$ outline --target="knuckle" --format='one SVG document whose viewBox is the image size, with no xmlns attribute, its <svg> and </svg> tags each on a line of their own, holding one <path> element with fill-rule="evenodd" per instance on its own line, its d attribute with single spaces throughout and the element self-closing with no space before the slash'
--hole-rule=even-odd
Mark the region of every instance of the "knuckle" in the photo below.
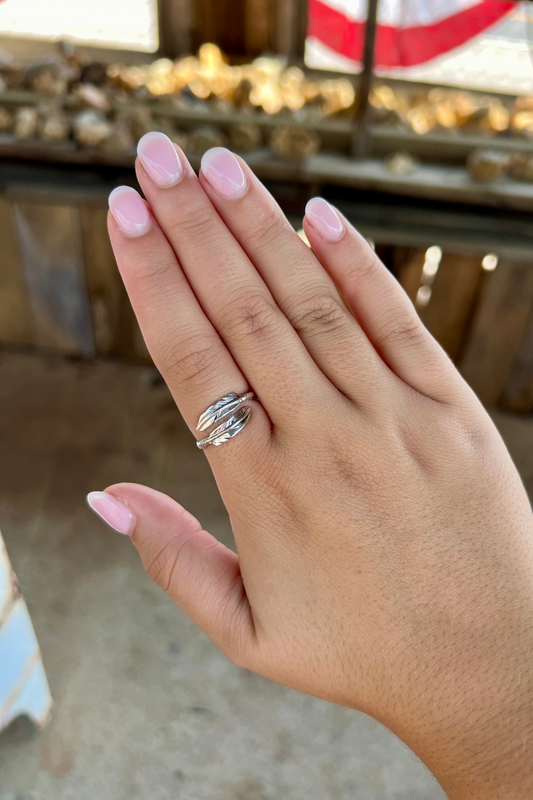
<svg viewBox="0 0 533 800">
<path fill-rule="evenodd" d="M 423 344 L 426 340 L 428 334 L 423 324 L 415 311 L 398 314 L 385 324 L 376 334 L 376 340 L 379 346 L 392 346 L 399 344 L 415 347 Z"/>
<path fill-rule="evenodd" d="M 313 331 L 331 332 L 345 324 L 347 320 L 347 314 L 340 301 L 330 294 L 319 291 L 299 303 L 297 310 L 293 313 L 291 321 L 294 327 L 299 333 Z"/>
<path fill-rule="evenodd" d="M 379 261 L 374 251 L 369 244 L 357 250 L 347 264 L 348 279 L 354 282 L 363 280 L 364 281 L 373 278 L 376 274 Z"/>
<path fill-rule="evenodd" d="M 243 618 L 243 606 L 236 606 L 233 597 L 226 601 L 222 598 L 221 608 L 219 609 L 217 629 L 217 645 L 233 663 L 243 668 L 250 668 L 251 663 L 249 643 L 243 633 L 246 629 L 246 622 Z"/>
<path fill-rule="evenodd" d="M 327 451 L 322 457 L 327 466 L 327 473 L 333 485 L 343 485 L 358 494 L 371 492 L 375 484 L 376 477 L 372 458 L 368 458 L 368 452 L 360 441 L 356 447 L 353 441 L 341 439 L 336 435 L 331 438 Z"/>
<path fill-rule="evenodd" d="M 218 342 L 210 339 L 202 334 L 197 334 L 177 343 L 174 339 L 170 344 L 164 345 L 159 348 L 162 371 L 172 381 L 176 381 L 181 384 L 195 383 L 198 387 L 212 382 L 217 370 L 218 359 L 217 348 Z"/>
<path fill-rule="evenodd" d="M 251 234 L 255 245 L 262 249 L 269 248 L 277 241 L 283 222 L 277 209 L 272 208 L 268 208 L 254 223 L 252 227 Z"/>
<path fill-rule="evenodd" d="M 213 217 L 213 209 L 195 205 L 188 208 L 180 209 L 180 213 L 170 224 L 170 238 L 186 238 L 194 239 L 201 235 L 204 239 L 212 227 Z"/>
<path fill-rule="evenodd" d="M 145 302 L 156 302 L 163 296 L 168 295 L 168 288 L 175 274 L 176 266 L 175 259 L 166 257 L 164 254 L 151 254 L 149 258 L 141 262 L 141 268 L 130 274 L 130 283 L 136 294 L 144 299 Z"/>
<path fill-rule="evenodd" d="M 151 556 L 145 567 L 147 573 L 150 578 L 166 592 L 168 592 L 171 586 L 173 576 L 177 566 L 180 554 L 180 548 L 176 546 L 176 541 L 171 538 L 156 554 Z"/>
<path fill-rule="evenodd" d="M 279 322 L 277 310 L 273 302 L 261 294 L 249 293 L 231 302 L 228 310 L 222 315 L 221 326 L 231 335 L 240 339 L 254 337 L 260 339 L 270 340 L 277 331 Z"/>
<path fill-rule="evenodd" d="M 455 438 L 460 438 L 464 450 L 469 457 L 477 462 L 479 461 L 483 462 L 492 460 L 494 453 L 494 428 L 491 421 L 484 415 L 480 415 L 469 411 L 454 418 L 454 432 L 459 431 Z"/>
</svg>

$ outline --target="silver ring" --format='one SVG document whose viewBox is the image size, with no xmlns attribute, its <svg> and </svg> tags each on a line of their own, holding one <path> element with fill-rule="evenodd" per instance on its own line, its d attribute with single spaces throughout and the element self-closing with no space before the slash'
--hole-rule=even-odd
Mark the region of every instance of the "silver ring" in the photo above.
<svg viewBox="0 0 533 800">
<path fill-rule="evenodd" d="M 250 419 L 252 409 L 248 406 L 242 407 L 243 403 L 255 397 L 252 391 L 242 394 L 232 393 L 222 398 L 208 408 L 199 418 L 196 431 L 204 431 L 211 427 L 221 420 L 226 420 L 217 427 L 205 438 L 197 443 L 198 449 L 204 449 L 210 445 L 219 446 L 235 436 L 243 429 Z"/>
</svg>

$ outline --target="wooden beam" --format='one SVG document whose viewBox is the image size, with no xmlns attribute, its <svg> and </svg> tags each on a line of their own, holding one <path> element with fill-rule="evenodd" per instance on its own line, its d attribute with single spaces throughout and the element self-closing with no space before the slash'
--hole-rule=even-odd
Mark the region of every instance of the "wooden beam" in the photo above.
<svg viewBox="0 0 533 800">
<path fill-rule="evenodd" d="M 12 203 L 8 198 L 0 197 L 0 240 L 2 247 L 0 274 L 0 342 L 5 343 L 30 345 L 34 343 L 33 317 L 27 285 L 25 281 L 23 265 L 18 239 L 16 222 Z"/>
<path fill-rule="evenodd" d="M 509 411 L 522 413 L 533 411 L 533 311 L 529 317 L 525 330 L 524 335 L 505 385 L 499 405 Z"/>
<path fill-rule="evenodd" d="M 413 304 L 415 303 L 418 290 L 421 284 L 422 272 L 425 260 L 425 249 L 412 248 L 399 246 L 395 248 L 394 256 L 393 271 L 396 277 Z"/>
<path fill-rule="evenodd" d="M 430 332 L 454 361 L 458 358 L 473 310 L 482 273 L 481 256 L 468 256 L 451 253 L 444 253 L 431 288 L 431 296 L 427 306 L 420 310 L 420 317 Z"/>
<path fill-rule="evenodd" d="M 9 53 L 19 62 L 31 61 L 39 57 L 57 53 L 57 41 L 25 38 L 13 36 L 0 36 L 0 49 Z M 77 52 L 91 61 L 110 63 L 123 62 L 131 65 L 149 63 L 158 55 L 154 52 L 129 50 L 125 49 L 84 45 L 76 45 Z"/>
</svg>

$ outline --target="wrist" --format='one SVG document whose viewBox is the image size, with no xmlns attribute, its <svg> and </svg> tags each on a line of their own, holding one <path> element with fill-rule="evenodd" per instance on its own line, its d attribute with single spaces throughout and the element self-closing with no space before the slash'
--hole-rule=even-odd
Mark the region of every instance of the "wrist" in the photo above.
<svg viewBox="0 0 533 800">
<path fill-rule="evenodd" d="M 515 707 L 502 706 L 494 713 L 472 713 L 468 722 L 460 727 L 444 728 L 439 734 L 427 737 L 423 743 L 413 743 L 412 747 L 436 777 L 450 800 L 530 800 L 533 796 L 533 692 L 521 694 Z"/>
</svg>

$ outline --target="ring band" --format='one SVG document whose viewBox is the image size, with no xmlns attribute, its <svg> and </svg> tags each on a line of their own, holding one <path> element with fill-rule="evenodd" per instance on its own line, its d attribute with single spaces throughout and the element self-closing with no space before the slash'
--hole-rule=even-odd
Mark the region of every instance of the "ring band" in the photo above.
<svg viewBox="0 0 533 800">
<path fill-rule="evenodd" d="M 242 394 L 232 393 L 222 398 L 209 407 L 199 418 L 196 430 L 201 431 L 206 430 L 222 420 L 226 420 L 217 427 L 205 438 L 197 443 L 198 449 L 204 449 L 210 445 L 219 446 L 235 436 L 245 427 L 251 417 L 251 410 L 249 406 L 242 407 L 243 403 L 255 397 L 252 391 Z"/>
</svg>

